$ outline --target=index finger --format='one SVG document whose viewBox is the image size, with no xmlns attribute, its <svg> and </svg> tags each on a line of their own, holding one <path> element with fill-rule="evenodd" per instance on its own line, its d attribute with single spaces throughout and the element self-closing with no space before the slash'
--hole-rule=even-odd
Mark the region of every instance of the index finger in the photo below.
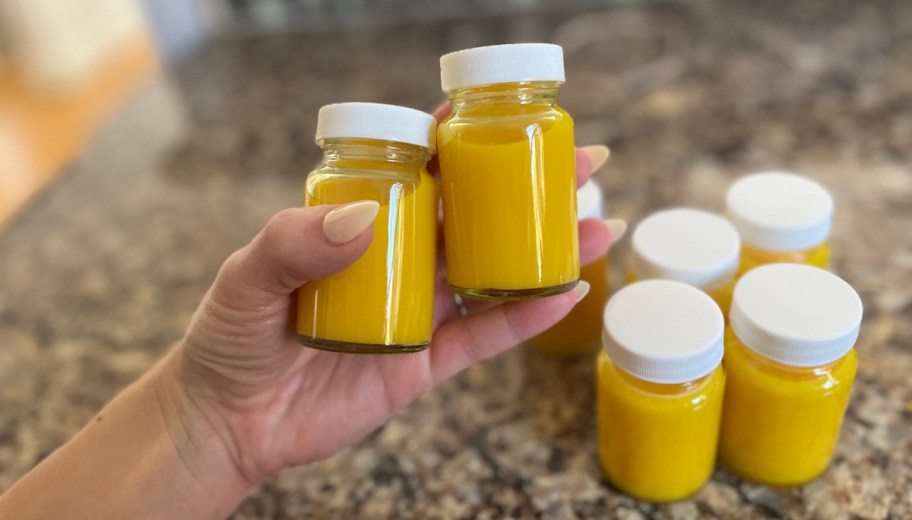
<svg viewBox="0 0 912 520">
<path fill-rule="evenodd" d="M 441 122 L 450 114 L 452 105 L 450 101 L 446 101 L 446 102 L 438 107 L 432 114 L 439 123 Z"/>
</svg>

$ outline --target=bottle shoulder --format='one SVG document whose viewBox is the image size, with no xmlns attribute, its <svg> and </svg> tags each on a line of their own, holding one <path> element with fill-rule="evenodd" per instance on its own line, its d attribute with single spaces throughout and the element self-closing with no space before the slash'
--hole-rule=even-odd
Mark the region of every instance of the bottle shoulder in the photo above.
<svg viewBox="0 0 912 520">
<path fill-rule="evenodd" d="M 726 375 L 721 364 L 708 374 L 697 380 L 679 384 L 659 384 L 641 380 L 624 372 L 613 363 L 603 350 L 599 355 L 597 375 L 600 387 L 609 389 L 609 392 L 630 402 L 652 403 L 652 406 L 693 406 L 704 402 L 706 398 L 713 396 L 721 396 L 724 388 Z"/>
<path fill-rule="evenodd" d="M 409 181 L 416 182 L 420 180 L 423 175 L 429 175 L 426 166 L 405 165 L 377 162 L 353 162 L 346 164 L 340 164 L 330 165 L 322 163 L 309 173 L 306 181 L 308 185 L 336 180 L 355 179 L 368 179 Z"/>
<path fill-rule="evenodd" d="M 554 124 L 560 123 L 572 124 L 572 118 L 566 110 L 556 104 L 537 104 L 503 103 L 505 104 L 488 105 L 460 110 L 454 110 L 439 124 L 437 128 L 471 124 L 508 123 L 512 122 L 524 125 L 531 121 L 539 121 Z"/>
<path fill-rule="evenodd" d="M 836 361 L 825 365 L 814 367 L 794 367 L 783 365 L 767 359 L 754 352 L 740 341 L 729 326 L 726 331 L 724 363 L 731 377 L 751 380 L 758 384 L 783 391 L 789 388 L 803 388 L 810 389 L 819 388 L 828 389 L 841 383 L 852 383 L 857 369 L 857 352 L 853 349 Z"/>
<path fill-rule="evenodd" d="M 572 148 L 574 128 L 572 118 L 562 109 L 556 106 L 549 106 L 544 109 L 535 109 L 523 108 L 516 110 L 491 111 L 467 114 L 461 113 L 452 114 L 438 126 L 438 150 L 445 155 L 447 146 L 456 143 L 495 145 L 500 144 L 527 143 L 532 139 L 542 138 L 549 142 L 570 143 Z"/>
</svg>

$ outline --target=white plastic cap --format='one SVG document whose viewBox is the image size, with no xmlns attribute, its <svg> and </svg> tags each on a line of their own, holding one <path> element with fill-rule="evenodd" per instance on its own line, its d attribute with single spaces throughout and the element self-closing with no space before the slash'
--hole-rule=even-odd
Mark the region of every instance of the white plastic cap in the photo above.
<svg viewBox="0 0 912 520">
<path fill-rule="evenodd" d="M 833 199 L 827 190 L 814 181 L 798 175 L 782 172 L 764 172 L 750 175 L 739 180 L 730 187 L 727 194 L 727 214 L 739 232 L 744 243 L 755 248 L 771 251 L 795 251 L 811 248 L 825 241 L 830 233 L 833 210 Z"/>
<path fill-rule="evenodd" d="M 590 179 L 577 191 L 577 208 L 578 220 L 583 220 L 589 218 L 602 218 L 603 206 L 603 198 L 601 189 L 595 182 Z"/>
<path fill-rule="evenodd" d="M 636 228 L 632 236 L 632 253 L 631 268 L 638 279 L 658 278 L 674 280 L 692 285 L 705 291 L 714 290 L 729 282 L 737 271 L 740 255 L 740 241 L 736 229 L 722 217 L 703 211 L 684 208 L 659 211 L 643 220 Z"/>
<path fill-rule="evenodd" d="M 723 357 L 723 340 L 724 320 L 718 305 L 703 292 L 689 285 L 669 280 L 649 280 L 631 284 L 617 292 L 609 301 L 604 312 L 603 344 L 608 355 L 616 366 L 637 378 L 654 383 L 675 384 L 697 380 L 715 370 Z"/>
<path fill-rule="evenodd" d="M 565 80 L 562 48 L 558 45 L 539 43 L 524 43 L 522 44 L 509 44 L 480 47 L 449 53 L 440 58 L 442 90 L 447 91 L 467 87 L 529 81 L 552 81 L 561 82 Z"/>
<path fill-rule="evenodd" d="M 850 285 L 835 275 L 824 270 L 806 265 L 780 263 L 758 267 L 745 274 L 736 285 L 730 315 L 732 330 L 742 343 L 759 355 L 781 364 L 798 367 L 812 367 L 828 364 L 841 358 L 852 349 L 858 335 L 863 311 L 861 299 Z"/>
<path fill-rule="evenodd" d="M 315 141 L 320 145 L 325 139 L 336 138 L 356 138 L 392 141 L 420 146 L 435 152 L 436 146 L 436 119 L 431 115 L 411 108 L 375 103 L 350 102 L 323 106 L 319 111 Z"/>
</svg>

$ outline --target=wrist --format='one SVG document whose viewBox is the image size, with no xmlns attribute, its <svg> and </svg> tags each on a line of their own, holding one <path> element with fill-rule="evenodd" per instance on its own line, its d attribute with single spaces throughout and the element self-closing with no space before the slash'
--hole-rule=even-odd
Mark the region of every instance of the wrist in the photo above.
<svg viewBox="0 0 912 520">
<path fill-rule="evenodd" d="M 228 450 L 203 415 L 193 410 L 173 372 L 173 352 L 115 398 L 71 440 L 49 456 L 4 494 L 0 517 L 24 519 L 62 518 L 73 519 L 124 518 L 226 518 L 253 487 L 239 476 Z"/>
<path fill-rule="evenodd" d="M 181 344 L 170 352 L 153 371 L 152 389 L 163 418 L 164 428 L 183 469 L 198 486 L 198 499 L 205 500 L 209 505 L 206 510 L 219 512 L 222 517 L 226 516 L 261 482 L 250 480 L 242 469 L 241 454 L 221 420 L 214 415 L 213 411 L 197 401 L 186 387 L 181 376 L 183 357 Z"/>
</svg>

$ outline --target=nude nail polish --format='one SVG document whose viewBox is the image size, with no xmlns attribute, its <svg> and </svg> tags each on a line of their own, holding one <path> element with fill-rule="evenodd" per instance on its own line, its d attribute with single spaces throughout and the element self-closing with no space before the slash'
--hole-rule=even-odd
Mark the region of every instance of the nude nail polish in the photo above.
<svg viewBox="0 0 912 520">
<path fill-rule="evenodd" d="M 352 241 L 368 228 L 374 221 L 379 211 L 379 203 L 375 201 L 361 201 L 348 204 L 335 209 L 326 214 L 323 223 L 323 232 L 329 242 L 338 245 Z"/>
</svg>

